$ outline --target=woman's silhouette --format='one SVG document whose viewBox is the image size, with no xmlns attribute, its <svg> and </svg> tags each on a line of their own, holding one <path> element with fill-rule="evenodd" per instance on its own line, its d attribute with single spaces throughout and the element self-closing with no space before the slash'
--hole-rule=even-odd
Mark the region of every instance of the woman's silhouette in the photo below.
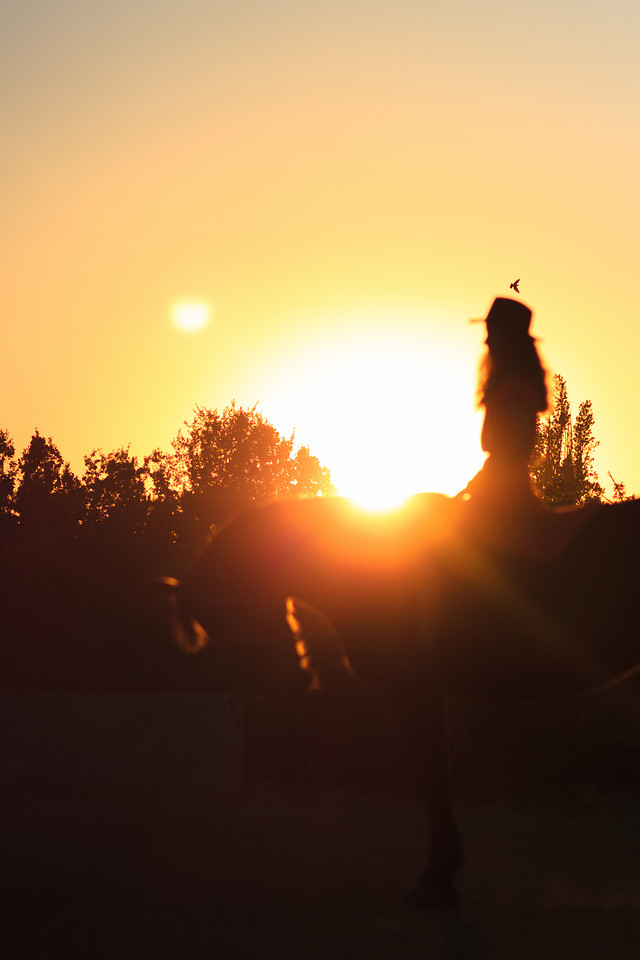
<svg viewBox="0 0 640 960">
<path fill-rule="evenodd" d="M 518 300 L 496 297 L 485 320 L 487 328 L 487 352 L 482 366 L 480 403 L 486 411 L 481 436 L 481 447 L 489 456 L 477 480 L 492 490 L 496 487 L 501 488 L 502 495 L 527 499 L 533 495 L 528 468 L 535 442 L 537 414 L 547 410 L 548 402 L 545 372 L 529 329 L 532 315 L 531 310 Z"/>
<path fill-rule="evenodd" d="M 485 321 L 487 328 L 487 353 L 481 367 L 480 404 L 485 412 L 480 444 L 488 456 L 482 468 L 463 492 L 465 522 L 469 532 L 494 545 L 533 558 L 547 557 L 563 549 L 590 515 L 594 507 L 564 514 L 545 505 L 537 496 L 530 478 L 529 467 L 535 444 L 537 416 L 548 408 L 546 377 L 533 337 L 528 333 L 533 313 L 524 303 L 508 298 L 495 298 Z"/>
</svg>

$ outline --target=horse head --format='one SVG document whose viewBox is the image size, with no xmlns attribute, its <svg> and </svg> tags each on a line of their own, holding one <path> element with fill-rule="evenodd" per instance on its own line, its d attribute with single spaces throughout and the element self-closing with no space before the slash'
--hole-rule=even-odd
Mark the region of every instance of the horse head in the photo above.
<svg viewBox="0 0 640 960">
<path fill-rule="evenodd" d="M 169 628 L 175 642 L 188 654 L 204 654 L 219 662 L 227 675 L 230 671 L 234 684 L 248 693 L 272 694 L 278 697 L 301 694 L 310 684 L 310 673 L 305 677 L 309 662 L 300 634 L 300 624 L 294 613 L 292 601 L 268 581 L 269 565 L 262 562 L 247 538 L 242 524 L 232 524 L 214 535 L 201 557 L 181 580 L 169 577 L 161 578 L 158 583 L 167 605 Z"/>
</svg>

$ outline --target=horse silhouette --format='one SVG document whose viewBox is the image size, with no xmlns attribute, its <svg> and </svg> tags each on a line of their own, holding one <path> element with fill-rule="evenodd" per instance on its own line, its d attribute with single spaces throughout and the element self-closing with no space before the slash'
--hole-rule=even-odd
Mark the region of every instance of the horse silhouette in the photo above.
<svg viewBox="0 0 640 960">
<path fill-rule="evenodd" d="M 637 641 L 637 586 L 640 581 L 640 502 L 632 501 L 562 514 L 546 510 L 547 528 L 542 525 L 546 549 L 526 553 L 478 535 L 460 500 L 437 494 L 419 494 L 398 511 L 383 515 L 366 514 L 339 497 L 284 501 L 250 509 L 221 529 L 175 592 L 176 630 L 185 648 L 196 650 L 209 638 L 221 646 L 253 690 L 303 681 L 311 687 L 323 684 L 296 614 L 296 603 L 310 604 L 328 618 L 339 637 L 344 668 L 385 697 L 417 754 L 420 787 L 429 816 L 431 841 L 427 866 L 410 899 L 425 907 L 449 904 L 457 899 L 453 880 L 463 865 L 463 848 L 451 805 L 445 704 L 450 697 L 518 701 L 563 697 L 616 681 L 640 668 L 640 645 Z M 294 636 L 282 629 L 285 619 Z"/>
</svg>

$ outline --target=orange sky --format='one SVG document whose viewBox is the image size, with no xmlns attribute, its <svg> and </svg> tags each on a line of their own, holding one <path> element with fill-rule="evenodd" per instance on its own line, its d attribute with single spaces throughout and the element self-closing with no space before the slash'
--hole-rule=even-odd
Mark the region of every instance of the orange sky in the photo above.
<svg viewBox="0 0 640 960">
<path fill-rule="evenodd" d="M 640 411 L 637 365 L 640 331 L 635 289 L 640 157 L 640 76 L 637 65 L 640 7 L 620 0 L 590 5 L 574 2 L 371 2 L 141 0 L 129 6 L 94 0 L 24 1 L 4 7 L 1 16 L 2 219 L 0 225 L 3 337 L 0 423 L 23 449 L 35 427 L 52 438 L 77 471 L 92 447 L 166 448 L 196 404 L 222 408 L 232 399 L 259 408 L 283 432 L 292 429 L 329 466 L 344 493 L 367 482 L 368 460 L 399 477 L 406 488 L 456 488 L 480 465 L 473 395 L 483 330 L 467 324 L 521 276 L 521 297 L 535 310 L 534 329 L 551 370 L 564 374 L 574 408 L 587 396 L 593 400 L 601 481 L 609 471 L 640 494 L 640 456 L 634 442 Z M 214 313 L 205 331 L 185 335 L 169 323 L 172 306 L 183 300 L 204 301 Z"/>
</svg>

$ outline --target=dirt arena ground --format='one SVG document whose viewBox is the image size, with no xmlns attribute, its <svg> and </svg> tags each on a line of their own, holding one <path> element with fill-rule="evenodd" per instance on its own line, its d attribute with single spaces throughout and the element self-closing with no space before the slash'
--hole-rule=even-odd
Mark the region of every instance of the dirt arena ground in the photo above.
<svg viewBox="0 0 640 960">
<path fill-rule="evenodd" d="M 460 880 L 461 904 L 455 909 L 429 916 L 401 904 L 423 864 L 425 825 L 420 810 L 410 800 L 331 789 L 266 788 L 247 789 L 212 806 L 147 804 L 139 807 L 19 803 L 3 806 L 1 824 L 2 889 L 0 939 L 3 958 L 175 958 L 179 960 L 258 958 L 409 960 L 415 958 L 491 958 L 495 960 L 631 960 L 640 956 L 640 810 L 628 797 L 587 795 L 551 805 L 484 804 L 459 807 L 459 817 L 467 848 L 468 865 Z"/>
</svg>

